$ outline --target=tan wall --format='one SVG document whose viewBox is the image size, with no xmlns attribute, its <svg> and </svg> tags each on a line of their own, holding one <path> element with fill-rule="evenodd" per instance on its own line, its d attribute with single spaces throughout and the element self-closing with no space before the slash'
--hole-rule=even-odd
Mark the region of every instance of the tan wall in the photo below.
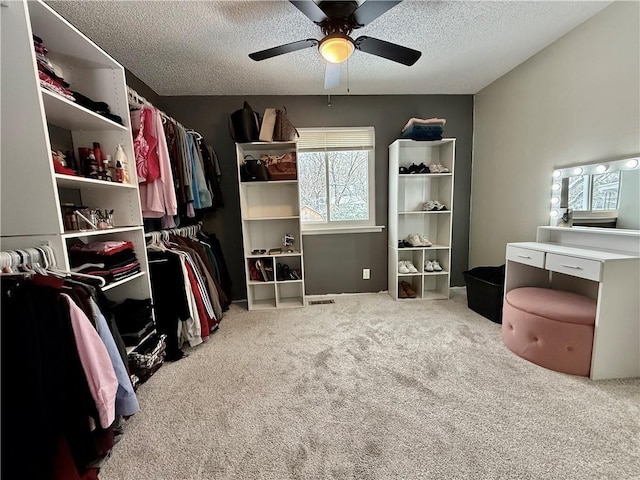
<svg viewBox="0 0 640 480">
<path fill-rule="evenodd" d="M 551 177 L 553 168 L 637 154 L 640 150 L 640 3 L 618 1 L 475 95 L 473 161 L 470 236 L 470 267 L 481 265 L 498 265 L 504 263 L 505 246 L 507 242 L 535 240 L 536 226 L 548 224 Z"/>
</svg>

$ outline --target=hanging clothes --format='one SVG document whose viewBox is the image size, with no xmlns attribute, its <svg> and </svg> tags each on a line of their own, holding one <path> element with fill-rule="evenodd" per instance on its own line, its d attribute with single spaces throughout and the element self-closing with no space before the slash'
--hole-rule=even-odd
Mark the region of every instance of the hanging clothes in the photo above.
<svg viewBox="0 0 640 480">
<path fill-rule="evenodd" d="M 29 478 L 62 480 L 98 478 L 94 465 L 108 454 L 114 443 L 113 423 L 119 412 L 136 413 L 137 399 L 127 384 L 126 364 L 123 360 L 116 340 L 117 330 L 113 333 L 100 307 L 101 300 L 92 296 L 92 285 L 83 290 L 79 281 L 71 281 L 52 276 L 35 275 L 31 278 L 2 278 L 0 303 L 3 324 L 2 347 L 4 359 L 20 359 L 19 372 L 2 371 L 2 387 L 5 393 L 2 404 L 3 431 L 9 441 L 2 442 L 2 469 L 7 478 Z M 126 393 L 119 402 L 117 393 L 121 386 Z M 17 340 L 28 340 L 28 346 Z"/>
</svg>

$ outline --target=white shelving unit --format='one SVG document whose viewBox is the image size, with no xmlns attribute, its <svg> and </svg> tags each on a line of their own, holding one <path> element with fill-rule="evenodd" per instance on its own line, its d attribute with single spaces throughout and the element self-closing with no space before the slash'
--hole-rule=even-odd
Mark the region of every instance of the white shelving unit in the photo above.
<svg viewBox="0 0 640 480">
<path fill-rule="evenodd" d="M 416 299 L 431 300 L 449 298 L 453 202 L 454 169 L 455 165 L 455 139 L 445 139 L 438 141 L 417 141 L 405 139 L 398 139 L 389 146 L 389 181 L 388 292 L 395 300 L 399 299 L 399 282 L 408 282 L 416 293 Z M 448 167 L 449 173 L 399 174 L 400 167 L 410 168 L 411 164 L 428 166 L 433 163 Z M 433 245 L 429 247 L 399 247 L 399 242 L 407 239 L 410 234 L 424 235 Z M 429 200 L 436 200 L 445 205 L 447 210 L 437 211 L 422 211 L 423 203 Z M 411 261 L 418 271 L 417 273 L 399 274 L 398 269 L 398 262 L 404 260 Z M 425 271 L 424 265 L 426 260 L 437 260 L 443 270 L 433 272 Z"/>
<path fill-rule="evenodd" d="M 246 155 L 252 155 L 255 159 L 265 154 L 280 155 L 290 152 L 297 152 L 297 144 L 293 142 L 256 142 L 250 143 L 236 144 L 242 224 L 244 259 L 248 310 L 305 307 L 305 293 L 304 280 L 277 280 L 277 264 L 287 265 L 291 269 L 299 270 L 303 279 L 304 273 L 299 205 L 299 189 L 298 180 L 242 182 L 240 172 L 241 166 Z M 260 281 L 250 280 L 250 263 L 259 259 L 263 261 L 265 268 L 273 269 L 274 281 Z M 296 239 L 291 252 L 287 252 L 281 243 L 284 234 L 292 234 Z M 257 250 L 268 250 L 274 248 L 282 248 L 283 253 L 275 255 L 251 253 Z"/>
<path fill-rule="evenodd" d="M 99 142 L 104 154 L 114 154 L 118 144 L 122 144 L 128 158 L 133 159 L 133 145 L 129 119 L 124 68 L 42 1 L 6 1 L 0 9 L 1 27 L 2 100 L 1 107 L 2 136 L 1 155 L 1 220 L 2 248 L 13 249 L 49 244 L 54 250 L 59 269 L 70 270 L 68 250 L 72 243 L 99 240 L 127 240 L 132 242 L 141 267 L 139 274 L 108 285 L 104 289 L 107 296 L 116 302 L 128 298 L 143 299 L 152 298 L 139 196 L 134 162 L 129 162 L 130 185 L 56 174 L 52 163 L 49 124 L 69 130 L 76 156 L 78 147 L 92 147 L 93 142 Z M 97 101 L 107 102 L 112 112 L 122 118 L 124 126 L 40 87 L 32 34 L 42 38 L 52 62 L 61 69 L 63 78 L 77 91 Z M 70 196 L 79 199 L 82 205 L 94 209 L 113 209 L 116 228 L 97 231 L 64 231 L 60 199 Z"/>
</svg>

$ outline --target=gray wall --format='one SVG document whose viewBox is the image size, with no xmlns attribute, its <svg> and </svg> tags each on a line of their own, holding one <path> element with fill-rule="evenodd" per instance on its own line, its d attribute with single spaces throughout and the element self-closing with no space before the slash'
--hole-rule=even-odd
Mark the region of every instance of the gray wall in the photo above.
<svg viewBox="0 0 640 480">
<path fill-rule="evenodd" d="M 471 95 L 403 95 L 399 96 L 332 96 L 330 107 L 326 96 L 268 96 L 224 97 L 202 96 L 161 97 L 161 107 L 185 126 L 197 130 L 216 150 L 222 169 L 222 188 L 225 207 L 206 217 L 205 227 L 219 236 L 225 257 L 231 271 L 234 298 L 246 298 L 244 278 L 239 196 L 236 174 L 235 146 L 228 132 L 227 118 L 230 113 L 241 107 L 243 100 L 247 100 L 256 111 L 262 112 L 267 107 L 286 106 L 292 123 L 298 127 L 335 126 L 374 126 L 376 134 L 376 220 L 378 225 L 387 225 L 388 167 L 388 145 L 398 138 L 402 127 L 410 117 L 435 117 L 446 118 L 445 137 L 457 137 L 452 255 L 452 285 L 464 285 L 462 273 L 468 266 L 469 203 L 470 197 L 473 99 Z M 358 234 L 308 235 L 304 237 L 305 278 L 307 294 L 372 292 L 387 290 L 387 229 L 380 233 Z M 371 268 L 371 280 L 362 280 L 362 268 Z"/>
<path fill-rule="evenodd" d="M 510 242 L 531 241 L 536 238 L 536 226 L 549 224 L 550 187 L 553 169 L 637 155 L 640 150 L 640 42 L 640 3 L 617 1 L 475 95 L 473 194 L 470 246 L 470 266 L 504 264 L 506 244 Z"/>
</svg>

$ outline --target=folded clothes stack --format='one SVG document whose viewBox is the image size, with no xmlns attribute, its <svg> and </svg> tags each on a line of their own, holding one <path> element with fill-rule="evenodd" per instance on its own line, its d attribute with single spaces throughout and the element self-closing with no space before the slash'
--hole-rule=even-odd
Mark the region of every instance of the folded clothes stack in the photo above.
<svg viewBox="0 0 640 480">
<path fill-rule="evenodd" d="M 443 128 L 446 123 L 446 119 L 435 118 L 425 119 L 412 117 L 405 125 L 402 130 L 402 138 L 423 141 L 430 141 L 441 140 L 443 135 Z"/>
<path fill-rule="evenodd" d="M 88 109 L 121 125 L 124 125 L 121 117 L 112 113 L 108 104 L 104 102 L 97 102 L 85 96 L 78 92 L 69 90 L 70 85 L 60 76 L 55 71 L 56 68 L 48 57 L 48 51 L 41 38 L 35 35 L 32 35 L 37 62 L 39 78 L 41 87 L 53 92 Z"/>
<path fill-rule="evenodd" d="M 119 281 L 134 275 L 140 272 L 140 264 L 133 249 L 133 244 L 128 241 L 105 241 L 101 242 L 97 241 L 86 244 L 78 244 L 71 246 L 69 252 L 72 271 L 99 276 L 104 278 L 109 283 Z"/>
<path fill-rule="evenodd" d="M 47 57 L 48 51 L 41 38 L 33 35 L 34 48 L 36 56 L 39 76 L 41 86 L 46 89 L 64 97 L 71 101 L 75 101 L 72 93 L 68 90 L 69 84 L 61 77 L 56 74 L 53 65 Z"/>
</svg>

